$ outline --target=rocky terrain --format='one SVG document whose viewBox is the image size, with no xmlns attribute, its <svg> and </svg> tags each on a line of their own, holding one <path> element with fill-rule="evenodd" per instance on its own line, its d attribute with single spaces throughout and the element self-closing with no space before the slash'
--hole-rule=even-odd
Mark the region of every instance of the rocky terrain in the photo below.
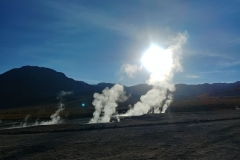
<svg viewBox="0 0 240 160">
<path fill-rule="evenodd" d="M 209 112 L 170 113 L 155 115 L 151 114 L 137 117 L 129 117 L 121 118 L 121 122 L 116 122 L 101 124 L 86 124 L 89 119 L 71 120 L 59 125 L 41 126 L 0 130 L 0 139 L 1 143 L 0 150 L 0 159 L 124 159 L 214 159 L 240 159 L 240 114 L 239 110 L 231 110 L 233 111 Z"/>
<path fill-rule="evenodd" d="M 47 68 L 39 67 L 25 66 L 20 68 L 14 69 L 0 75 L 0 155 L 0 159 L 124 159 L 122 160 L 131 159 L 240 159 L 240 91 L 240 82 L 230 83 L 203 84 L 195 85 L 175 84 L 176 90 L 173 94 L 174 100 L 167 110 L 165 114 L 151 114 L 133 117 L 121 117 L 120 122 L 113 118 L 110 123 L 88 124 L 94 110 L 92 103 L 93 99 L 93 93 L 100 92 L 106 87 L 110 87 L 114 85 L 110 83 L 100 83 L 95 85 L 91 85 L 81 81 L 76 81 L 67 77 L 62 73 Z M 139 100 L 140 96 L 146 93 L 152 87 L 145 84 L 139 84 L 131 87 L 124 86 L 124 90 L 131 96 L 126 102 L 118 104 L 117 113 L 125 113 L 129 104 L 134 104 Z M 38 121 L 43 122 L 48 122 L 53 114 L 59 109 L 60 100 L 55 98 L 60 91 L 71 91 L 75 93 L 65 97 L 63 102 L 65 109 L 58 115 L 62 118 L 54 125 L 38 125 L 43 123 L 34 124 Z"/>
</svg>

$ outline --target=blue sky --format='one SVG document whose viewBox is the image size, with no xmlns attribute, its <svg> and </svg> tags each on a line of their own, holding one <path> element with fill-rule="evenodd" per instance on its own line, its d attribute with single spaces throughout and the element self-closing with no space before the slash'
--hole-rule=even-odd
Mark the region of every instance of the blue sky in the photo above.
<svg viewBox="0 0 240 160">
<path fill-rule="evenodd" d="M 137 73 L 135 78 L 129 78 L 120 71 L 122 65 L 127 63 L 140 65 L 140 60 L 145 50 L 153 43 L 157 44 L 163 48 L 167 47 L 168 38 L 180 32 L 188 32 L 188 43 L 184 46 L 182 54 L 182 60 L 183 72 L 175 74 L 173 81 L 177 83 L 197 84 L 202 83 L 233 82 L 240 80 L 240 0 L 234 0 L 229 1 L 211 0 L 212 1 L 205 0 L 197 1 L 189 0 L 123 0 L 119 1 L 115 0 L 73 0 L 69 1 L 55 0 L 34 1 L 30 0 L 2 0 L 0 3 L 0 74 L 5 72 L 13 68 L 18 68 L 25 65 L 31 65 L 51 68 L 57 71 L 65 73 L 67 76 L 77 80 L 81 80 L 91 84 L 95 84 L 99 82 L 121 83 L 129 86 L 141 83 L 145 83 L 149 76 L 149 72 L 145 69 Z"/>
</svg>

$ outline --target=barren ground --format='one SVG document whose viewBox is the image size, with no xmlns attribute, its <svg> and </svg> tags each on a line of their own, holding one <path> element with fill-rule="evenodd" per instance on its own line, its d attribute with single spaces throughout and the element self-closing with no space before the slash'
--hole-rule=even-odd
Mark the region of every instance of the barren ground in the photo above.
<svg viewBox="0 0 240 160">
<path fill-rule="evenodd" d="M 131 159 L 240 159 L 240 111 L 235 110 L 233 111 L 209 112 L 183 113 L 152 115 L 147 115 L 139 117 L 134 117 L 121 119 L 121 122 L 116 122 L 104 124 L 85 124 L 88 119 L 68 121 L 64 124 L 48 126 L 39 126 L 16 129 L 0 129 L 0 159 L 124 159 L 122 160 Z"/>
</svg>

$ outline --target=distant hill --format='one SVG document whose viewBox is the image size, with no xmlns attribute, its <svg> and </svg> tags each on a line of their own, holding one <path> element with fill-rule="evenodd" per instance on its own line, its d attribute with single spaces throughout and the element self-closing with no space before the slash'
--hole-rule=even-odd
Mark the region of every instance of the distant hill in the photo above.
<svg viewBox="0 0 240 160">
<path fill-rule="evenodd" d="M 233 83 L 221 83 L 207 84 L 209 83 L 195 85 L 177 84 L 175 85 L 176 89 L 177 90 L 173 93 L 176 99 L 177 98 L 186 98 L 196 96 L 240 96 L 240 81 Z"/>
<path fill-rule="evenodd" d="M 111 88 L 115 84 L 109 83 L 105 83 L 103 82 L 95 85 L 91 85 L 86 83 L 82 81 L 77 81 L 73 79 L 69 78 L 64 74 L 48 68 L 33 66 L 23 66 L 23 67 L 10 70 L 0 75 L 0 109 L 3 108 L 18 107 L 30 105 L 41 104 L 45 103 L 56 102 L 56 97 L 59 92 L 64 91 L 73 91 L 76 99 L 77 99 L 77 95 L 89 95 L 90 98 L 87 103 L 91 105 L 92 97 L 93 93 L 100 92 L 107 87 Z M 183 99 L 200 96 L 240 96 L 240 82 L 236 82 L 234 83 L 224 83 L 206 84 L 192 85 L 180 84 L 176 84 L 176 90 L 173 94 L 175 99 Z M 131 97 L 128 101 L 128 103 L 135 103 L 140 97 L 153 87 L 146 84 L 141 84 L 137 85 L 128 87 L 124 86 L 125 91 L 129 94 L 131 94 Z"/>
<path fill-rule="evenodd" d="M 60 91 L 73 91 L 76 93 L 85 93 L 94 92 L 96 89 L 92 86 L 82 81 L 76 81 L 72 79 L 65 76 L 65 74 L 58 72 L 48 68 L 32 66 L 24 66 L 24 67 L 13 69 L 4 73 L 0 75 L 0 108 L 12 107 L 35 104 L 41 103 L 41 101 L 47 101 L 55 98 Z"/>
<path fill-rule="evenodd" d="M 102 83 L 98 83 L 97 85 L 92 85 L 94 86 L 102 88 L 106 88 L 106 87 L 110 88 L 115 85 L 111 83 L 100 82 Z"/>
</svg>

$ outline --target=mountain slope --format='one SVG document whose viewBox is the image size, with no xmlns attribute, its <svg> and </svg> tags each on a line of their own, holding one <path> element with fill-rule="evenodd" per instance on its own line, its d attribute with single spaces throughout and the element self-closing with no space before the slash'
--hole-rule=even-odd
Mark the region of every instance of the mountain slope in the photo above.
<svg viewBox="0 0 240 160">
<path fill-rule="evenodd" d="M 88 100 L 83 102 L 91 105 L 93 98 L 93 93 L 98 92 L 102 92 L 103 89 L 107 87 L 111 88 L 115 84 L 109 83 L 100 83 L 96 85 L 90 85 L 82 81 L 76 81 L 68 77 L 64 74 L 48 68 L 32 66 L 24 66 L 24 67 L 13 69 L 4 73 L 0 75 L 0 108 L 18 107 L 23 106 L 31 105 L 48 103 L 53 102 L 57 102 L 56 97 L 59 92 L 64 91 L 73 91 L 75 97 L 71 99 L 77 100 L 78 96 L 82 96 L 83 95 L 88 97 Z M 201 84 L 197 85 L 175 84 L 176 91 L 172 93 L 174 95 L 174 99 L 187 99 L 195 97 L 224 96 L 240 96 L 240 82 L 233 83 L 229 83 Z M 128 87 L 124 86 L 126 93 L 131 95 L 130 99 L 126 103 L 135 104 L 140 98 L 140 96 L 145 94 L 153 87 L 146 84 L 141 84 L 137 85 Z"/>
<path fill-rule="evenodd" d="M 73 91 L 76 93 L 85 93 L 94 92 L 94 87 L 84 82 L 80 81 L 76 81 L 70 78 L 66 77 L 63 73 L 57 72 L 51 69 L 42 67 L 24 66 L 24 67 L 13 69 L 0 75 L 0 95 L 1 107 L 9 107 L 35 104 L 44 100 L 55 98 L 60 91 Z"/>
<path fill-rule="evenodd" d="M 233 96 L 240 95 L 240 81 L 238 81 L 234 83 L 221 83 L 207 84 L 209 83 L 195 85 L 177 84 L 175 85 L 176 89 L 177 90 L 173 93 L 175 97 L 176 98 L 186 98 L 196 96 L 201 96 L 205 95 L 206 96 Z"/>
</svg>

